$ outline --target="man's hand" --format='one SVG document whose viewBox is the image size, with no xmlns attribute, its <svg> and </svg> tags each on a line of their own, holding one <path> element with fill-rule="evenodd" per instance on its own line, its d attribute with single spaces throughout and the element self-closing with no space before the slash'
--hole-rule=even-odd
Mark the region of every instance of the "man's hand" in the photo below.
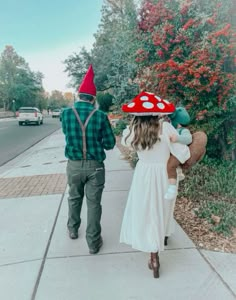
<svg viewBox="0 0 236 300">
<path fill-rule="evenodd" d="M 172 134 L 171 136 L 170 134 L 170 141 L 174 143 L 177 142 L 178 136 L 176 134 Z"/>
</svg>

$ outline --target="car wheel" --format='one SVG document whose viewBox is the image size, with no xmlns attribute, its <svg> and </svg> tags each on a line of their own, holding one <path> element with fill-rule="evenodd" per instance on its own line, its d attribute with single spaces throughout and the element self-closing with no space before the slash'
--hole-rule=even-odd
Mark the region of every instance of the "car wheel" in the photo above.
<svg viewBox="0 0 236 300">
<path fill-rule="evenodd" d="M 38 127 L 40 124 L 40 120 L 38 120 L 37 123 Z"/>
<path fill-rule="evenodd" d="M 43 123 L 43 118 L 41 121 L 41 126 Z"/>
<path fill-rule="evenodd" d="M 22 127 L 23 122 L 19 122 L 21 121 L 18 122 L 20 127 L 21 125 Z"/>
</svg>

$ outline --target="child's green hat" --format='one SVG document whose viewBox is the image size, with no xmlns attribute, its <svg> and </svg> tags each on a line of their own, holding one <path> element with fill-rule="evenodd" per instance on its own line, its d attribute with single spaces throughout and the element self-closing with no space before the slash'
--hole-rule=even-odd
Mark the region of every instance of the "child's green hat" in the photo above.
<svg viewBox="0 0 236 300">
<path fill-rule="evenodd" d="M 184 126 L 189 124 L 190 122 L 190 117 L 188 113 L 184 107 L 177 107 L 174 113 L 169 116 L 172 124 L 176 129 L 178 124 L 184 125 Z"/>
</svg>

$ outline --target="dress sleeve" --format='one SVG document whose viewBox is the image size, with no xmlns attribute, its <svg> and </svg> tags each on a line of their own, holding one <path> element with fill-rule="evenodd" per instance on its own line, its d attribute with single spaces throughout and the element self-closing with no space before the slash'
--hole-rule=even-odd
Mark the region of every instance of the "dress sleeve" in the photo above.
<svg viewBox="0 0 236 300">
<path fill-rule="evenodd" d="M 183 164 L 184 162 L 190 158 L 190 154 L 189 147 L 185 145 L 178 143 L 174 143 L 170 142 L 170 140 L 169 136 L 173 134 L 178 135 L 178 133 L 176 129 L 169 123 L 167 122 L 163 122 L 162 133 L 163 136 L 166 140 L 171 153 L 174 156 Z"/>
<path fill-rule="evenodd" d="M 181 135 L 180 133 L 177 138 L 177 142 L 181 143 L 182 144 L 188 145 L 192 143 L 192 136 L 190 132 L 187 128 L 185 128 L 181 131 Z"/>
</svg>

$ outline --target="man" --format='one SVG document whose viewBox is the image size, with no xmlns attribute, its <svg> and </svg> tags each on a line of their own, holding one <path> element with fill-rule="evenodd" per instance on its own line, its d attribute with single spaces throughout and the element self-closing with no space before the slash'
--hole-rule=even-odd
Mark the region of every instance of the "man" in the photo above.
<svg viewBox="0 0 236 300">
<path fill-rule="evenodd" d="M 115 138 L 109 121 L 106 114 L 95 108 L 96 87 L 93 81 L 95 75 L 91 64 L 79 88 L 79 100 L 75 102 L 74 107 L 65 109 L 62 114 L 62 127 L 66 140 L 65 155 L 68 159 L 67 168 L 67 176 L 69 187 L 69 195 L 68 199 L 69 209 L 68 221 L 67 225 L 70 239 L 78 239 L 78 232 L 81 222 L 80 216 L 84 194 L 86 194 L 87 204 L 87 219 L 86 238 L 90 254 L 94 254 L 98 253 L 103 243 L 101 235 L 101 216 L 102 212 L 101 199 L 105 181 L 105 170 L 103 161 L 105 160 L 106 156 L 104 149 L 107 150 L 113 149 L 115 145 Z"/>
</svg>

